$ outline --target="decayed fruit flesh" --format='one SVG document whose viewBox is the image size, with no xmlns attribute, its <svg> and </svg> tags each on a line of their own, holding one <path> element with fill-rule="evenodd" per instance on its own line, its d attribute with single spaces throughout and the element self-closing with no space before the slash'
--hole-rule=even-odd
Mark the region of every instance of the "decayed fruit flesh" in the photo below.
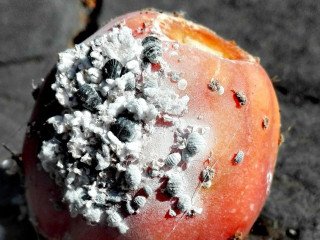
<svg viewBox="0 0 320 240">
<path fill-rule="evenodd" d="M 125 15 L 112 21 L 87 40 L 91 39 L 106 32 L 116 24 L 124 24 L 132 29 L 134 37 L 143 38 L 149 34 L 154 25 L 158 25 L 160 29 L 169 39 L 161 43 L 169 49 L 174 49 L 173 44 L 179 44 L 178 55 L 171 55 L 168 50 L 163 52 L 163 58 L 175 71 L 184 73 L 183 77 L 189 82 L 183 93 L 189 96 L 188 112 L 184 118 L 195 119 L 201 124 L 209 125 L 213 129 L 214 135 L 211 142 L 207 142 L 213 152 L 213 163 L 206 158 L 198 165 L 203 168 L 214 164 L 216 174 L 209 189 L 199 188 L 203 212 L 195 217 L 179 216 L 173 219 L 164 215 L 167 209 L 163 209 L 161 202 L 140 214 L 132 215 L 126 218 L 130 226 L 129 232 L 121 236 L 117 230 L 103 225 L 90 226 L 81 217 L 71 218 L 67 210 L 56 205 L 62 200 L 60 190 L 45 171 L 39 171 L 37 155 L 42 143 L 32 131 L 26 139 L 23 151 L 23 159 L 25 168 L 28 203 L 31 214 L 40 233 L 49 238 L 58 239 L 69 236 L 74 239 L 227 239 L 240 232 L 243 236 L 247 235 L 262 207 L 268 194 L 277 156 L 280 120 L 278 103 L 270 80 L 256 58 L 243 51 L 232 42 L 227 42 L 205 28 L 186 21 L 182 18 L 152 11 L 142 11 Z M 54 70 L 47 78 L 36 105 L 31 121 L 36 123 L 35 130 L 54 114 L 46 109 L 52 98 L 47 94 L 54 79 Z M 207 88 L 211 78 L 217 79 L 224 88 L 224 94 L 220 95 Z M 244 92 L 247 100 L 245 105 L 241 106 L 235 96 L 236 91 Z M 239 149 L 245 153 L 244 160 L 239 164 L 234 164 L 233 160 Z M 263 125 L 265 117 L 269 120 L 267 126 Z M 173 83 L 172 87 L 179 91 Z M 195 173 L 198 177 L 200 172 Z"/>
</svg>

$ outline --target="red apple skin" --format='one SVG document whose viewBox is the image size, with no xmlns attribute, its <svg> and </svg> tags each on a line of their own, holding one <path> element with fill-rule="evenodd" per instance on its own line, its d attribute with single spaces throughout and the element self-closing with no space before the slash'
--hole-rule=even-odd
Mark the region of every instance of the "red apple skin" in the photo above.
<svg viewBox="0 0 320 240">
<path fill-rule="evenodd" d="M 27 196 L 30 213 L 37 229 L 42 235 L 49 239 L 75 239 L 79 240 L 92 239 L 98 240 L 117 239 L 229 239 L 239 232 L 244 237 L 248 234 L 254 222 L 260 213 L 269 191 L 277 156 L 280 125 L 280 118 L 278 102 L 271 82 L 268 76 L 257 60 L 231 42 L 225 41 L 206 28 L 188 23 L 179 16 L 166 15 L 153 11 L 141 11 L 125 15 L 112 21 L 87 40 L 87 41 L 100 34 L 106 33 L 112 26 L 125 20 L 125 25 L 131 28 L 136 38 L 142 38 L 150 34 L 150 30 L 155 22 L 159 24 L 161 31 L 179 42 L 179 56 L 173 56 L 164 51 L 163 57 L 171 66 L 174 70 L 184 72 L 184 77 L 188 82 L 187 89 L 180 93 L 190 95 L 189 111 L 186 117 L 196 117 L 202 114 L 205 123 L 214 129 L 215 138 L 210 143 L 214 152 L 216 175 L 212 182 L 211 188 L 207 189 L 201 188 L 199 192 L 203 205 L 203 210 L 202 214 L 190 218 L 180 215 L 175 218 L 165 217 L 166 213 L 155 206 L 153 210 L 130 216 L 125 220 L 129 222 L 130 231 L 123 235 L 119 234 L 117 229 L 102 225 L 89 226 L 82 217 L 71 218 L 65 206 L 57 210 L 57 203 L 61 203 L 61 193 L 59 188 L 44 170 L 38 168 L 39 160 L 37 156 L 41 146 L 41 140 L 36 133 L 49 116 L 55 115 L 50 109 L 50 86 L 54 80 L 55 69 L 47 77 L 36 104 L 31 121 L 37 123 L 26 136 L 23 151 Z M 223 57 L 219 57 L 208 51 L 204 51 L 193 46 L 183 39 L 188 35 L 221 53 Z M 218 95 L 207 87 L 212 76 L 218 79 L 225 90 L 224 95 Z M 235 91 L 241 91 L 246 95 L 247 103 L 241 107 L 235 96 Z M 239 164 L 233 164 L 233 158 L 240 149 L 245 153 L 244 160 Z M 263 126 L 263 121 L 266 116 L 269 120 L 269 124 Z M 167 46 L 172 47 L 172 42 L 162 41 Z M 208 165 L 208 160 L 203 158 L 203 166 Z M 143 32 L 137 31 L 138 27 L 146 29 Z M 152 24 L 144 28 L 146 21 Z"/>
</svg>

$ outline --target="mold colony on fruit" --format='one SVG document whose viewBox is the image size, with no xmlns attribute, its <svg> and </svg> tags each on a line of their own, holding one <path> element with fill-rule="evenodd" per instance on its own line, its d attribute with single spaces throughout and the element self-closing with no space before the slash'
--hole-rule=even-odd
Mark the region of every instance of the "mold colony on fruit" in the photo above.
<svg viewBox="0 0 320 240">
<path fill-rule="evenodd" d="M 191 125 L 182 117 L 188 110 L 188 95 L 179 96 L 172 87 L 172 82 L 176 82 L 180 91 L 187 88 L 187 80 L 178 78 L 171 68 L 162 58 L 162 43 L 159 36 L 148 36 L 142 40 L 134 38 L 130 29 L 124 26 L 117 26 L 106 34 L 95 38 L 91 42 L 78 45 L 59 54 L 59 60 L 57 64 L 56 80 L 52 85 L 56 99 L 63 108 L 62 114 L 48 118 L 47 122 L 53 126 L 54 132 L 53 138 L 43 142 L 38 156 L 45 171 L 49 173 L 63 190 L 63 200 L 68 206 L 71 216 L 81 215 L 90 223 L 99 223 L 118 228 L 119 232 L 123 234 L 130 228 L 125 219 L 128 215 L 139 213 L 152 201 L 156 201 L 154 192 L 160 188 L 159 179 L 168 179 L 164 191 L 168 196 L 177 198 L 176 208 L 177 212 L 170 208 L 168 201 L 169 216 L 174 216 L 180 213 L 186 213 L 190 216 L 201 213 L 202 209 L 194 201 L 194 190 L 197 186 L 187 181 L 186 170 L 189 164 L 200 155 L 206 155 L 206 141 L 210 133 L 209 127 Z M 208 169 L 203 180 L 208 184 L 214 176 L 213 171 Z M 154 144 L 155 139 L 160 139 L 159 148 L 149 148 L 150 143 Z"/>
<path fill-rule="evenodd" d="M 235 96 L 241 106 L 245 105 L 247 101 L 247 99 L 244 93 L 240 91 L 236 91 L 235 94 Z"/>
<path fill-rule="evenodd" d="M 212 78 L 208 85 L 208 86 L 212 91 L 216 91 L 219 95 L 222 95 L 224 92 L 224 88 L 220 85 L 219 81 L 213 78 Z"/>
<path fill-rule="evenodd" d="M 214 168 L 212 167 L 207 166 L 201 173 L 201 175 L 202 187 L 206 188 L 210 188 L 212 184 L 211 180 L 214 178 L 215 172 Z"/>
<path fill-rule="evenodd" d="M 28 201 L 31 217 L 40 233 L 49 238 L 101 239 L 134 239 L 149 238 L 196 239 L 200 238 L 227 239 L 238 231 L 247 235 L 267 196 L 271 182 L 278 148 L 279 118 L 277 101 L 269 78 L 256 59 L 232 43 L 222 39 L 207 29 L 178 17 L 154 12 L 142 11 L 125 15 L 111 22 L 81 44 L 60 54 L 58 64 L 48 76 L 39 95 L 25 143 L 22 157 L 25 169 Z M 246 96 L 246 105 L 241 105 L 235 91 L 242 91 Z M 241 149 L 245 155 L 243 161 L 237 165 L 233 160 Z M 270 117 L 270 124 L 263 124 L 264 115 Z M 142 28 L 145 22 L 150 23 L 148 27 Z"/>
<path fill-rule="evenodd" d="M 240 149 L 233 160 L 235 164 L 238 164 L 242 162 L 244 158 L 244 152 L 241 150 Z"/>
</svg>

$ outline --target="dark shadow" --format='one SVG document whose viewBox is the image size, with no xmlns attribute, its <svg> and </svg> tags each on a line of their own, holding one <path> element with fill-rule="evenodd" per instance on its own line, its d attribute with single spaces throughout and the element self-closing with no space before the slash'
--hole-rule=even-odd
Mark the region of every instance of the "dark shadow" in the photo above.
<svg viewBox="0 0 320 240">
<path fill-rule="evenodd" d="M 88 17 L 89 18 L 88 21 L 86 28 L 82 31 L 76 36 L 75 36 L 73 40 L 74 44 L 78 44 L 82 42 L 98 30 L 99 27 L 98 22 L 98 17 L 101 11 L 103 3 L 103 0 L 96 0 L 96 5 L 95 7 Z"/>
</svg>

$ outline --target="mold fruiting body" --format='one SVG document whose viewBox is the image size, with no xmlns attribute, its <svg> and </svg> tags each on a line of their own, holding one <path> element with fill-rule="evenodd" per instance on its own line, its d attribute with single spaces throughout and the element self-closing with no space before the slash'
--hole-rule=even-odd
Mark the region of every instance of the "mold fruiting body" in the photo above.
<svg viewBox="0 0 320 240">
<path fill-rule="evenodd" d="M 80 240 L 91 239 L 103 240 L 112 239 L 227 239 L 239 231 L 246 235 L 263 205 L 272 177 L 277 151 L 279 128 L 278 106 L 270 81 L 256 59 L 230 42 L 225 41 L 207 29 L 178 17 L 151 11 L 143 11 L 129 14 L 114 20 L 84 42 L 59 54 L 59 58 L 56 67 L 47 79 L 40 93 L 32 121 L 37 129 L 26 137 L 23 154 L 26 176 L 27 193 L 31 217 L 37 220 L 37 228 L 46 238 L 57 239 L 71 238 Z M 66 207 L 58 212 L 51 202 L 60 202 Z M 268 116 L 268 122 L 261 127 L 262 116 Z M 249 102 L 245 107 L 234 106 L 235 99 L 242 106 Z M 52 128 L 48 132 L 44 126 Z M 241 88 L 242 92 L 232 90 Z"/>
<path fill-rule="evenodd" d="M 189 212 L 191 209 L 192 208 L 191 197 L 187 195 L 181 195 L 179 198 L 177 205 L 177 207 L 180 211 L 185 212 Z"/>
<path fill-rule="evenodd" d="M 96 91 L 89 85 L 87 84 L 83 84 L 83 85 L 79 87 L 78 92 L 77 90 L 76 95 L 83 106 L 84 107 L 90 110 L 94 110 L 102 101 L 100 97 Z"/>
<path fill-rule="evenodd" d="M 152 63 L 158 63 L 159 61 L 159 59 L 162 55 L 162 44 L 160 40 L 157 37 L 153 36 L 147 36 L 142 42 L 142 46 L 144 47 L 143 52 L 143 56 L 147 59 Z"/>
<path fill-rule="evenodd" d="M 266 116 L 263 117 L 262 127 L 265 129 L 267 129 L 269 125 L 269 118 Z"/>
<path fill-rule="evenodd" d="M 121 63 L 115 59 L 111 59 L 107 61 L 104 66 L 104 77 L 106 78 L 115 79 L 121 76 L 121 74 L 123 71 L 123 67 Z"/>
<path fill-rule="evenodd" d="M 234 161 L 235 164 L 238 164 L 242 162 L 244 158 L 244 152 L 241 150 L 239 150 L 235 157 L 233 161 Z"/>
<path fill-rule="evenodd" d="M 215 170 L 214 169 L 210 167 L 206 167 L 206 169 L 202 171 L 201 176 L 202 181 L 205 182 L 210 181 L 214 178 L 215 172 Z"/>
<path fill-rule="evenodd" d="M 144 207 L 145 203 L 146 205 L 147 199 L 143 196 L 138 196 L 134 198 L 133 202 L 136 207 L 136 208 L 140 208 Z"/>
<path fill-rule="evenodd" d="M 188 136 L 186 148 L 191 154 L 195 154 L 198 153 L 204 148 L 205 144 L 203 137 L 198 133 L 197 132 L 193 132 Z"/>
<path fill-rule="evenodd" d="M 220 85 L 219 81 L 213 78 L 212 78 L 209 83 L 208 86 L 211 90 L 216 92 L 220 95 L 222 95 L 224 92 L 224 88 Z"/>
<path fill-rule="evenodd" d="M 169 176 L 169 179 L 166 186 L 166 190 L 169 195 L 170 196 L 174 197 L 179 196 L 182 192 L 183 194 L 184 188 L 185 188 L 184 183 L 180 175 L 176 174 L 173 174 Z"/>
<path fill-rule="evenodd" d="M 177 165 L 180 161 L 181 159 L 181 155 L 178 153 L 174 153 L 170 154 L 166 159 L 165 162 L 168 166 L 172 167 Z"/>
<path fill-rule="evenodd" d="M 120 141 L 125 142 L 129 142 L 133 140 L 135 136 L 135 127 L 137 123 L 123 117 L 119 117 L 113 125 L 111 125 L 111 130 Z"/>
<path fill-rule="evenodd" d="M 236 91 L 235 94 L 236 97 L 238 101 L 241 106 L 245 105 L 247 101 L 246 95 L 244 93 L 240 91 Z"/>
</svg>

